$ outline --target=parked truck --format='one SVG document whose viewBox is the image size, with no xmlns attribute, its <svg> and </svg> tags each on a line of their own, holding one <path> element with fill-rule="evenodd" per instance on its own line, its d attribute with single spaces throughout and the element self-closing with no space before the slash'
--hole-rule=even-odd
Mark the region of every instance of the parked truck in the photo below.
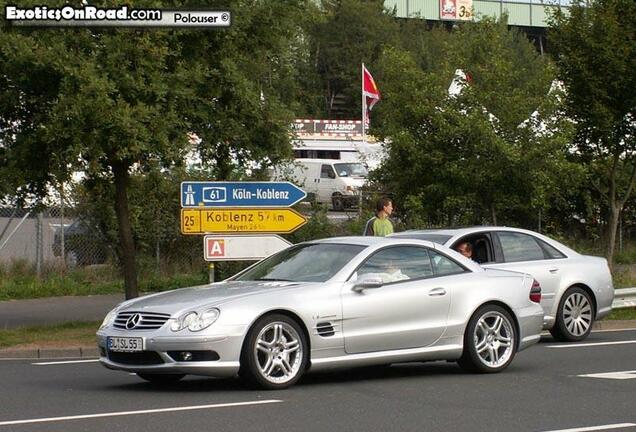
<svg viewBox="0 0 636 432">
<path fill-rule="evenodd" d="M 273 170 L 272 179 L 289 181 L 304 189 L 307 193 L 310 200 L 329 205 L 336 211 L 340 211 L 359 205 L 359 191 L 366 180 L 368 172 L 362 163 L 350 161 L 345 161 L 334 159 L 295 159 L 294 161 L 278 166 Z"/>
</svg>

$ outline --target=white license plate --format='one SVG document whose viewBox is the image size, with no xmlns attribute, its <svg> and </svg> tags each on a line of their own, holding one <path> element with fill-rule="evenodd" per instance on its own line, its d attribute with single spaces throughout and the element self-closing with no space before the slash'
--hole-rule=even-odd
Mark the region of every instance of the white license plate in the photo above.
<svg viewBox="0 0 636 432">
<path fill-rule="evenodd" d="M 108 337 L 107 342 L 108 350 L 115 352 L 138 352 L 143 351 L 143 339 L 138 337 Z"/>
</svg>

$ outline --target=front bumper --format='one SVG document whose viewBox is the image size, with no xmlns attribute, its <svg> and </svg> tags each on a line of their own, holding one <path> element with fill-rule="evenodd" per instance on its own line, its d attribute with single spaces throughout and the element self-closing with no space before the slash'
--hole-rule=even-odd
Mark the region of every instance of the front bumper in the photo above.
<svg viewBox="0 0 636 432">
<path fill-rule="evenodd" d="M 242 330 L 236 329 L 232 336 L 206 336 L 202 335 L 192 336 L 150 336 L 110 330 L 98 333 L 97 342 L 100 353 L 100 363 L 108 369 L 137 373 L 176 374 L 188 374 L 218 377 L 231 377 L 238 373 L 240 365 L 240 355 L 243 338 Z M 107 348 L 107 336 L 132 337 L 142 337 L 144 341 L 144 351 L 137 353 L 118 353 L 110 352 Z M 214 354 L 213 356 L 207 355 L 206 360 L 199 360 L 196 355 L 190 360 L 184 360 L 174 353 L 182 352 Z M 210 356 L 217 360 L 209 360 Z"/>
</svg>

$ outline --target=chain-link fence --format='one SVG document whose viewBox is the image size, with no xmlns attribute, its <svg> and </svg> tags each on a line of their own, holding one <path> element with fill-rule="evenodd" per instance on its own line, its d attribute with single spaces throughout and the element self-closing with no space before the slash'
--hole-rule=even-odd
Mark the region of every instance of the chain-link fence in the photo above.
<svg viewBox="0 0 636 432">
<path fill-rule="evenodd" d="M 0 266 L 6 267 L 19 262 L 33 268 L 40 276 L 44 270 L 48 273 L 82 267 L 98 265 L 117 265 L 116 240 L 107 238 L 92 220 L 78 216 L 71 208 L 52 207 L 43 209 L 0 208 Z M 202 255 L 202 245 L 198 238 L 179 236 L 175 238 L 156 238 L 149 242 L 140 242 L 137 246 L 137 255 L 140 266 L 144 269 L 159 271 L 163 273 L 182 272 L 201 269 L 204 265 Z"/>
<path fill-rule="evenodd" d="M 108 246 L 98 231 L 93 228 L 89 224 L 74 216 L 67 210 L 65 215 L 64 209 L 56 207 L 46 209 L 0 208 L 0 263 L 5 264 L 16 261 L 23 261 L 33 265 L 38 269 L 46 265 L 55 265 L 72 267 L 106 263 L 111 256 Z"/>
<path fill-rule="evenodd" d="M 82 207 L 62 206 L 59 202 L 49 207 L 25 208 L 0 207 L 0 267 L 6 269 L 16 267 L 45 278 L 68 273 L 75 269 L 96 269 L 106 267 L 110 268 L 109 274 L 118 276 L 118 241 L 117 224 L 113 214 L 85 211 Z M 132 212 L 135 216 L 134 233 L 140 282 L 158 277 L 205 273 L 208 266 L 203 257 L 203 245 L 202 236 L 187 236 L 180 233 L 178 210 L 171 207 L 155 212 L 144 207 L 139 211 Z M 283 236 L 294 243 L 311 239 L 339 235 L 358 235 L 362 233 L 364 223 L 375 207 L 375 202 L 380 196 L 389 195 L 381 191 L 364 189 L 353 201 L 351 207 L 335 212 L 329 205 L 319 206 L 302 203 L 298 209 L 312 221 L 296 232 Z M 245 266 L 229 262 L 216 264 L 217 279 L 227 277 Z"/>
</svg>

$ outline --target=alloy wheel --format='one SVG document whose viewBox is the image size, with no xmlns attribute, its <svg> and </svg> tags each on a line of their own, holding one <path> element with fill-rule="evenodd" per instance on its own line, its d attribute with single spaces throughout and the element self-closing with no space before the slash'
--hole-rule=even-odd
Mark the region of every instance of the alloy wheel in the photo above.
<svg viewBox="0 0 636 432">
<path fill-rule="evenodd" d="M 270 383 L 277 384 L 283 384 L 295 378 L 301 369 L 303 357 L 303 347 L 300 336 L 296 330 L 288 323 L 280 321 L 274 321 L 264 326 L 257 335 L 253 353 L 256 365 L 261 376 Z"/>
<path fill-rule="evenodd" d="M 490 311 L 480 317 L 474 330 L 474 344 L 479 360 L 485 365 L 490 368 L 497 368 L 505 364 L 510 358 L 514 351 L 514 333 L 512 324 L 506 316 L 497 311 Z"/>
<path fill-rule="evenodd" d="M 577 337 L 585 335 L 588 331 L 592 323 L 592 307 L 588 298 L 579 292 L 576 292 L 567 297 L 563 305 L 563 321 L 568 331 L 573 335 Z"/>
</svg>

